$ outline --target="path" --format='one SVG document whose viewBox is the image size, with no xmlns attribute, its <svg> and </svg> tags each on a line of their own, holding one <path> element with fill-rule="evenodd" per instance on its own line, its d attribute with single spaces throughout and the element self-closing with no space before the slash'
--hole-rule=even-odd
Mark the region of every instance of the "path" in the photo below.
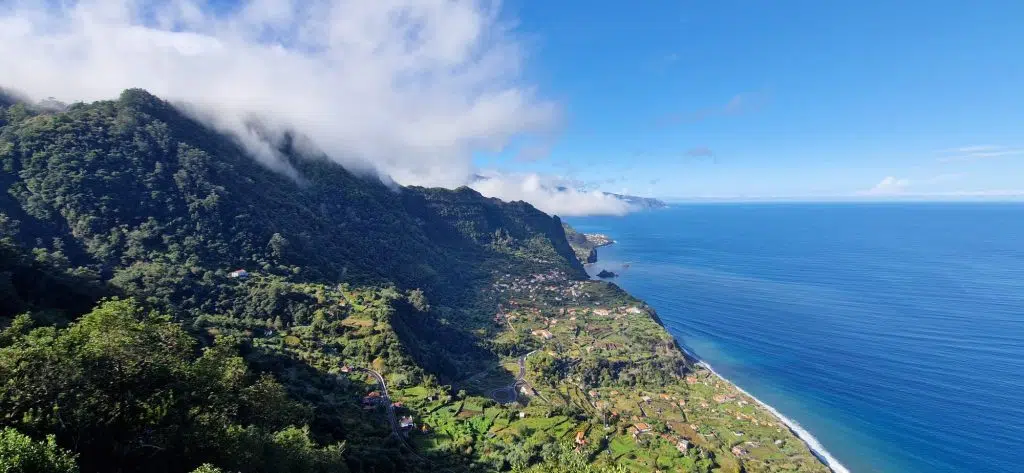
<svg viewBox="0 0 1024 473">
<path fill-rule="evenodd" d="M 515 381 L 507 386 L 495 389 L 491 391 L 491 396 L 496 402 L 503 403 L 510 403 L 516 400 L 518 396 L 516 395 L 517 387 L 521 384 L 526 385 L 532 389 L 528 382 L 525 381 L 525 375 L 526 371 L 525 366 L 525 362 L 528 356 L 536 352 L 538 350 L 534 350 L 519 357 L 518 362 L 519 373 Z M 507 402 L 499 398 L 499 394 L 504 392 L 508 392 L 509 396 Z"/>
<path fill-rule="evenodd" d="M 402 433 L 398 421 L 385 381 L 382 375 L 377 371 L 365 368 L 353 367 L 352 371 L 364 371 L 370 373 L 377 379 L 382 395 L 382 401 L 385 405 L 389 421 L 392 431 L 392 435 L 399 439 L 401 442 L 409 451 L 413 456 L 429 464 L 429 460 L 418 454 Z"/>
</svg>

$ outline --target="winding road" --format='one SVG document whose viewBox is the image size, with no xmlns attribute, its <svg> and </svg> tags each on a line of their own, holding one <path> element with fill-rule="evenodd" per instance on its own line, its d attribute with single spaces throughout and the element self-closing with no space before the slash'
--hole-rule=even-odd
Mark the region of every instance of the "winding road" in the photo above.
<svg viewBox="0 0 1024 473">
<path fill-rule="evenodd" d="M 392 430 L 392 435 L 400 440 L 413 456 L 429 464 L 429 460 L 418 454 L 402 433 L 399 425 L 397 416 L 388 391 L 386 383 L 382 375 L 377 371 L 365 368 L 353 367 L 351 371 L 362 371 L 370 373 L 376 378 L 380 388 L 382 396 L 382 401 L 386 408 L 389 423 Z"/>
<path fill-rule="evenodd" d="M 528 356 L 536 352 L 538 350 L 534 350 L 519 357 L 518 362 L 519 373 L 515 381 L 507 386 L 495 389 L 491 391 L 491 396 L 496 402 L 503 403 L 510 403 L 515 401 L 518 397 L 516 393 L 517 387 L 521 384 L 528 384 L 525 380 L 525 362 Z M 500 397 L 499 394 L 504 392 L 510 394 L 504 402 Z"/>
</svg>

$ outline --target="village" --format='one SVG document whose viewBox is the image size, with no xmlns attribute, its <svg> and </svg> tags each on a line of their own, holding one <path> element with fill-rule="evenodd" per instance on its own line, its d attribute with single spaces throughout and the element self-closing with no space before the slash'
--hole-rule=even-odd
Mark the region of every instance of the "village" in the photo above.
<svg viewBox="0 0 1024 473">
<path fill-rule="evenodd" d="M 503 275 L 491 286 L 504 302 L 492 319 L 501 330 L 498 340 L 520 341 L 522 351 L 533 350 L 539 354 L 527 359 L 525 375 L 518 385 L 515 402 L 505 398 L 493 400 L 522 408 L 516 418 L 526 420 L 533 416 L 547 417 L 558 408 L 575 409 L 587 421 L 555 431 L 570 439 L 577 449 L 596 448 L 617 461 L 642 468 L 692 465 L 712 457 L 718 465 L 758 471 L 757 464 L 785 462 L 807 448 L 799 441 L 789 443 L 777 437 L 789 429 L 729 383 L 685 357 L 656 320 L 656 315 L 644 304 L 602 282 L 573 280 L 557 270 L 523 277 Z M 643 367 L 668 367 L 670 381 L 643 382 Z M 552 382 L 535 368 L 544 362 L 535 360 L 549 360 L 566 369 Z M 619 366 L 615 377 L 603 379 L 585 371 L 588 366 Z M 517 363 L 509 358 L 503 368 L 514 373 Z M 646 458 L 638 452 L 652 449 L 660 453 Z M 674 450 L 675 458 L 665 454 Z"/>
<path fill-rule="evenodd" d="M 521 450 L 527 459 L 541 454 L 546 445 L 567 445 L 579 455 L 604 463 L 624 466 L 631 471 L 780 471 L 805 467 L 806 446 L 792 436 L 786 427 L 747 396 L 682 353 L 661 325 L 652 309 L 609 283 L 590 280 L 573 280 L 557 270 L 520 277 L 498 274 L 490 289 L 499 306 L 491 317 L 494 345 L 504 347 L 503 357 L 494 367 L 449 385 L 392 383 L 386 369 L 341 367 L 341 374 L 365 389 L 358 403 L 417 458 L 471 447 L 480 461 L 504 465 Z M 368 336 L 381 328 L 382 318 L 375 322 L 356 312 L 341 323 Z"/>
</svg>

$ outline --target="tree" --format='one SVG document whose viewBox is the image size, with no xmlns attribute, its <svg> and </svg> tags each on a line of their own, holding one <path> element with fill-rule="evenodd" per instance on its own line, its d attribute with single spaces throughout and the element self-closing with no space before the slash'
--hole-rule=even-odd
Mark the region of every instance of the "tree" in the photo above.
<svg viewBox="0 0 1024 473">
<path fill-rule="evenodd" d="M 426 312 L 430 310 L 430 306 L 423 291 L 420 289 L 415 289 L 410 291 L 407 298 L 411 305 L 417 310 L 421 312 Z"/>
<path fill-rule="evenodd" d="M 284 260 L 289 243 L 281 234 L 275 232 L 271 237 L 268 243 L 268 248 L 270 251 L 272 257 L 279 263 Z"/>
<path fill-rule="evenodd" d="M 12 428 L 5 428 L 0 431 L 0 472 L 7 473 L 77 473 L 79 470 L 75 460 L 75 455 L 68 451 L 58 447 L 54 436 L 49 434 L 44 441 L 38 442 Z"/>
<path fill-rule="evenodd" d="M 27 434 L 40 435 L 52 432 L 56 445 L 73 446 L 85 471 L 128 471 L 183 472 L 203 463 L 217 464 L 231 471 L 261 472 L 288 471 L 344 471 L 339 445 L 317 446 L 303 427 L 313 415 L 311 408 L 290 398 L 287 390 L 270 376 L 251 374 L 233 339 L 222 337 L 196 357 L 195 340 L 167 316 L 149 311 L 132 299 L 110 299 L 66 328 L 40 327 L 29 331 L 26 317 L 4 332 L 5 345 L 0 348 L 0 422 L 14 425 Z M 265 465 L 285 465 L 281 470 Z"/>
<path fill-rule="evenodd" d="M 221 469 L 208 463 L 205 463 L 191 472 L 194 473 L 224 473 Z"/>
</svg>

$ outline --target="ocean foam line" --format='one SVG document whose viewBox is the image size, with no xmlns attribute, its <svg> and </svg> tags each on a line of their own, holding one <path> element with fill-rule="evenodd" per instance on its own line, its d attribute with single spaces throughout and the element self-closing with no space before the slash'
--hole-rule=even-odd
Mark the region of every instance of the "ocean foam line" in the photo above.
<svg viewBox="0 0 1024 473">
<path fill-rule="evenodd" d="M 733 385 L 738 391 L 749 397 L 776 417 L 791 430 L 791 432 L 806 444 L 813 454 L 835 473 L 850 473 L 850 471 L 835 458 L 825 448 L 809 431 L 804 428 L 797 422 L 785 416 L 773 407 L 749 393 L 717 372 L 707 363 L 685 348 L 682 350 L 696 360 L 700 360 L 697 364 L 704 367 L 717 377 L 728 383 Z"/>
</svg>

